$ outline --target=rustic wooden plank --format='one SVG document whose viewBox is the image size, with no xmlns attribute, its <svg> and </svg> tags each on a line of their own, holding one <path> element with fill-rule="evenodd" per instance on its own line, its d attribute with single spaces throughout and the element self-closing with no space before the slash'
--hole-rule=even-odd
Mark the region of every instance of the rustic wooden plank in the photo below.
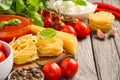
<svg viewBox="0 0 120 80">
<path fill-rule="evenodd" d="M 115 36 L 115 41 L 114 38 L 108 38 L 110 39 L 106 38 L 106 39 L 102 41 L 103 40 L 99 40 L 95 38 L 95 35 L 93 35 L 92 38 L 93 48 L 96 62 L 97 70 L 100 74 L 99 79 L 106 80 L 120 80 L 120 62 L 118 54 L 119 51 L 118 50 L 120 47 L 119 47 L 120 45 L 118 45 L 120 42 L 119 43 L 120 39 L 117 38 L 117 36 Z M 110 0 L 104 0 L 105 3 L 109 3 L 113 4 L 114 1 L 114 6 L 116 1 L 117 5 L 119 2 L 119 0 L 113 0 L 115 1 Z M 116 42 L 117 44 L 117 49 L 116 46 Z M 119 34 L 119 31 L 118 32 Z"/>
<path fill-rule="evenodd" d="M 93 40 L 94 52 L 96 60 L 97 66 L 99 66 L 102 80 L 120 80 L 116 78 L 120 77 L 118 76 L 119 74 L 119 70 L 120 70 L 119 66 L 120 65 L 119 60 L 119 59 L 116 48 L 114 42 L 114 40 L 112 38 L 108 40 L 102 41 L 100 41 L 96 39 L 93 37 L 92 38 Z"/>
<path fill-rule="evenodd" d="M 98 80 L 97 77 L 95 67 L 93 56 L 92 51 L 91 42 L 90 37 L 89 35 L 86 39 L 80 40 L 79 41 L 78 49 L 77 56 L 79 64 L 79 68 L 78 73 L 72 78 L 67 80 Z"/>
<path fill-rule="evenodd" d="M 117 29 L 117 33 L 114 38 L 118 52 L 119 58 L 120 60 L 120 21 L 116 20 L 115 26 L 117 26 L 118 30 Z"/>
</svg>

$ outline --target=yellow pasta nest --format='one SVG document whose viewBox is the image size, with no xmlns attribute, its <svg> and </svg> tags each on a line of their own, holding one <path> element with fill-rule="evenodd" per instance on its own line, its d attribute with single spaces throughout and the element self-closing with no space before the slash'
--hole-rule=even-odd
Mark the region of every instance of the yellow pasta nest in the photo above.
<svg viewBox="0 0 120 80">
<path fill-rule="evenodd" d="M 47 38 L 41 38 L 39 34 L 37 35 L 38 41 L 36 45 L 38 49 L 39 55 L 40 56 L 45 57 L 46 56 L 50 56 L 48 57 L 52 56 L 56 56 L 60 55 L 63 51 L 63 43 L 62 39 L 56 38 L 57 37 Z"/>
<path fill-rule="evenodd" d="M 29 62 L 33 62 L 31 61 L 35 60 L 39 58 L 38 56 L 36 44 L 37 42 L 37 37 L 32 35 L 33 34 L 30 34 L 22 36 L 16 40 L 12 40 L 9 44 L 10 44 L 13 50 L 14 59 L 14 63 L 17 64 L 23 64 Z"/>
<path fill-rule="evenodd" d="M 95 30 L 99 29 L 103 32 L 105 32 L 109 31 L 109 30 L 112 26 L 113 22 L 114 24 L 114 20 L 115 18 L 113 14 L 112 16 L 112 13 L 101 11 L 99 12 L 94 13 L 96 14 L 90 14 L 89 19 L 89 27 L 90 27 L 92 31 L 97 31 Z"/>
</svg>

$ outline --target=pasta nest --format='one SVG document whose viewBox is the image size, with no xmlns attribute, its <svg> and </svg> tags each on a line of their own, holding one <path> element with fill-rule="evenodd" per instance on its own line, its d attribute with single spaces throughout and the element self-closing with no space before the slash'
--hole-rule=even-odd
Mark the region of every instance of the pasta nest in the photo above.
<svg viewBox="0 0 120 80">
<path fill-rule="evenodd" d="M 92 31 L 97 31 L 95 30 L 99 29 L 103 32 L 105 32 L 109 31 L 109 30 L 112 26 L 113 22 L 114 24 L 114 20 L 115 18 L 113 14 L 112 16 L 112 13 L 101 11 L 99 12 L 94 13 L 96 14 L 90 14 L 89 19 L 89 27 L 90 27 Z"/>
</svg>

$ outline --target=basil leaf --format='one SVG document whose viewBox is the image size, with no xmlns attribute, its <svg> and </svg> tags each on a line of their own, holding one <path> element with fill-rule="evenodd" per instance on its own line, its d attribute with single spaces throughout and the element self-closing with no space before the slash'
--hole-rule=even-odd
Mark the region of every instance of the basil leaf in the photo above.
<svg viewBox="0 0 120 80">
<path fill-rule="evenodd" d="M 0 24 L 0 29 L 2 29 L 4 25 L 8 24 L 8 21 L 2 21 Z"/>
<path fill-rule="evenodd" d="M 13 20 L 4 21 L 0 22 L 0 28 L 1 30 L 4 26 L 5 25 L 16 25 L 21 23 L 22 22 L 18 19 L 11 19 Z"/>
<path fill-rule="evenodd" d="M 6 10 L 10 9 L 11 4 L 12 6 L 12 1 L 14 0 L 0 0 L 0 12 L 2 10 Z"/>
<path fill-rule="evenodd" d="M 86 5 L 88 4 L 83 0 L 71 0 L 77 5 L 87 6 Z"/>
<path fill-rule="evenodd" d="M 43 39 L 44 38 L 49 38 L 53 37 L 57 34 L 56 30 L 55 30 L 51 28 L 47 28 L 39 32 Z"/>
<path fill-rule="evenodd" d="M 8 25 L 16 25 L 21 23 L 21 20 L 17 19 L 11 19 L 13 20 L 8 20 Z"/>
</svg>

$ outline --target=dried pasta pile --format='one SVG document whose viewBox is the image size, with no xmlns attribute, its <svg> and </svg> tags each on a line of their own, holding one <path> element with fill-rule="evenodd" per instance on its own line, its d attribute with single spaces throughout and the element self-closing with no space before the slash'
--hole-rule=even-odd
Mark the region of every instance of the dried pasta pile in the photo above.
<svg viewBox="0 0 120 80">
<path fill-rule="evenodd" d="M 10 42 L 10 44 L 13 50 L 14 59 L 14 63 L 17 64 L 23 64 L 29 62 L 33 62 L 31 61 L 35 60 L 39 58 L 38 56 L 36 44 L 37 42 L 37 37 L 32 35 L 33 34 L 27 34 L 29 35 L 25 35 L 21 37 L 16 40 L 15 39 Z"/>
<path fill-rule="evenodd" d="M 57 56 L 61 54 L 62 52 L 63 54 L 63 43 L 62 39 L 56 37 L 48 38 L 41 38 L 41 35 L 40 37 L 38 33 L 37 37 L 38 39 L 37 38 L 38 41 L 36 45 L 38 49 L 39 55 L 39 56 L 43 57 L 47 56 L 51 57 L 52 56 Z"/>
<path fill-rule="evenodd" d="M 13 49 L 14 59 L 14 63 L 17 64 L 24 64 L 40 58 L 41 57 L 49 57 L 58 56 L 63 53 L 64 50 L 66 52 L 74 55 L 75 54 L 77 50 L 76 50 L 78 42 L 76 36 L 73 35 L 68 33 L 63 32 L 59 32 L 58 30 L 57 34 L 54 37 L 50 38 L 42 38 L 38 32 L 43 30 L 46 28 L 42 28 L 38 26 L 32 25 L 31 28 L 31 32 L 32 32 L 36 35 L 30 34 L 29 34 L 22 36 L 15 40 L 14 38 L 10 43 L 9 43 Z"/>
<path fill-rule="evenodd" d="M 94 13 L 96 14 L 91 14 L 89 17 L 89 27 L 90 27 L 92 31 L 97 31 L 95 30 L 99 29 L 103 32 L 105 32 L 109 31 L 109 30 L 112 26 L 113 22 L 114 24 L 114 20 L 115 18 L 113 14 L 112 16 L 112 13 L 101 11 L 99 12 Z"/>
</svg>

